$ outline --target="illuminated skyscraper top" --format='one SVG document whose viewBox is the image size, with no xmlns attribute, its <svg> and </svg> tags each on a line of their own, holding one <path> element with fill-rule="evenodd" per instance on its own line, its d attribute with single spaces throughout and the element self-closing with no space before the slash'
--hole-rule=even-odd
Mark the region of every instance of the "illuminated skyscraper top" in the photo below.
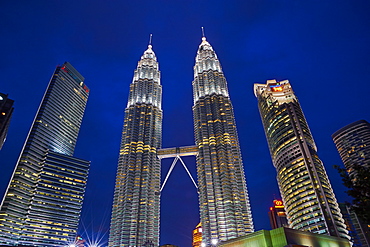
<svg viewBox="0 0 370 247">
<path fill-rule="evenodd" d="M 226 79 L 223 74 L 221 66 L 216 54 L 209 42 L 203 37 L 198 49 L 194 69 L 193 91 L 194 103 L 193 108 L 195 139 L 199 152 L 197 159 L 197 168 L 199 197 L 201 221 L 203 232 L 203 243 L 209 246 L 218 242 L 242 236 L 253 231 L 253 225 L 241 156 L 233 109 L 229 96 Z"/>
<path fill-rule="evenodd" d="M 341 216 L 335 196 L 323 165 L 317 154 L 317 149 L 305 118 L 297 98 L 294 93 L 288 80 L 278 82 L 275 80 L 268 80 L 266 84 L 254 84 L 254 92 L 258 100 L 258 105 L 269 147 L 272 160 L 277 172 L 277 178 L 281 194 L 283 199 L 288 220 L 291 228 L 296 229 L 345 238 L 349 238 L 344 222 Z"/>
<path fill-rule="evenodd" d="M 161 109 L 161 98 L 160 73 L 156 56 L 152 49 L 152 45 L 148 45 L 147 49 L 141 57 L 141 59 L 138 63 L 137 69 L 135 70 L 132 82 L 130 86 L 130 93 L 128 102 L 127 107 L 137 104 L 150 104 Z"/>
<path fill-rule="evenodd" d="M 194 78 L 197 78 L 199 74 L 205 73 L 211 70 L 215 73 L 223 73 L 220 63 L 215 52 L 212 47 L 206 39 L 207 38 L 203 37 L 202 42 L 199 47 L 195 61 L 196 61 L 194 68 Z M 223 76 L 218 78 L 218 80 L 209 80 L 199 81 L 199 83 L 194 83 L 193 86 L 194 99 L 194 103 L 206 95 L 210 95 L 214 93 L 225 97 L 229 97 L 226 80 Z"/>
</svg>

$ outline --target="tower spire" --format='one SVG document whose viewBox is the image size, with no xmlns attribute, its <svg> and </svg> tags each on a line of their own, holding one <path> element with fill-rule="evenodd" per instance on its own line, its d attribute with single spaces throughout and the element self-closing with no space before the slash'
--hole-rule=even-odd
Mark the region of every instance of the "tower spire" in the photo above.
<svg viewBox="0 0 370 247">
<path fill-rule="evenodd" d="M 201 27 L 202 33 L 202 40 L 206 40 L 204 29 L 204 27 Z"/>
<path fill-rule="evenodd" d="M 148 48 L 152 48 L 152 34 L 150 34 L 149 41 Z"/>
</svg>

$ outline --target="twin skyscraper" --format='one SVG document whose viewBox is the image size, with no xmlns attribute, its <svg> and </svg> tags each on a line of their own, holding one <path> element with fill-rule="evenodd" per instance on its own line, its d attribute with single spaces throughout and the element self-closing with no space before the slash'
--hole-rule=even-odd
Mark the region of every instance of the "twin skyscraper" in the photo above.
<svg viewBox="0 0 370 247">
<path fill-rule="evenodd" d="M 204 36 L 195 59 L 193 87 L 193 113 L 195 146 L 162 149 L 162 89 L 158 61 L 150 44 L 142 56 L 134 73 L 125 114 L 115 186 L 109 240 L 109 247 L 146 247 L 159 246 L 160 203 L 161 195 L 161 158 L 196 155 L 200 214 L 203 233 L 203 246 L 209 246 L 253 232 L 254 228 L 232 104 L 221 65 L 214 50 Z M 45 94 L 2 202 L 0 214 L 0 243 L 42 246 L 60 246 L 76 233 L 90 163 L 72 156 L 89 92 L 82 77 L 68 62 L 56 69 Z M 254 88 L 267 138 L 282 197 L 285 204 L 290 226 L 295 229 L 348 238 L 341 214 L 323 165 L 317 154 L 315 144 L 298 101 L 288 81 L 278 82 L 271 80 L 264 84 L 255 84 Z"/>
<path fill-rule="evenodd" d="M 160 157 L 171 157 L 186 155 L 186 151 L 196 155 L 200 213 L 203 232 L 203 246 L 215 245 L 219 242 L 245 235 L 254 231 L 251 212 L 233 109 L 229 95 L 226 80 L 216 54 L 209 42 L 203 37 L 195 59 L 193 87 L 193 115 L 196 146 L 161 150 L 162 118 L 161 99 L 162 89 L 157 59 L 150 44 L 141 58 L 135 71 L 133 80 L 130 86 L 130 93 L 125 115 L 115 189 L 109 241 L 109 246 L 159 246 L 160 172 Z M 286 206 L 288 218 L 292 228 L 339 237 L 349 238 L 333 192 L 323 165 L 316 153 L 316 147 L 297 99 L 288 81 L 278 82 L 269 80 L 266 84 L 256 84 L 254 88 L 274 165 L 277 169 L 279 187 Z"/>
</svg>

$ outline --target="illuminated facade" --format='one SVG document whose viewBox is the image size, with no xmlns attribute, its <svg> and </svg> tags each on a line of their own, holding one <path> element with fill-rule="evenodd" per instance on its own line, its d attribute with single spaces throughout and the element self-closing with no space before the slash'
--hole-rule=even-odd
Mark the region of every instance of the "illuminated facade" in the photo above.
<svg viewBox="0 0 370 247">
<path fill-rule="evenodd" d="M 296 230 L 289 228 L 282 227 L 268 231 L 266 230 L 262 230 L 252 233 L 248 234 L 244 236 L 221 243 L 218 247 L 239 247 L 243 246 L 274 247 L 352 247 L 352 245 L 347 239 L 331 236 L 307 232 Z"/>
<path fill-rule="evenodd" d="M 294 93 L 290 84 L 287 80 L 279 82 L 272 80 L 268 80 L 266 84 L 254 84 L 254 92 L 258 100 L 258 104 L 273 163 L 277 171 L 277 178 L 280 190 L 284 203 L 289 223 L 291 228 L 322 234 L 341 237 L 349 239 L 345 225 L 339 210 L 338 205 L 323 165 L 317 154 L 317 149 L 310 131 L 297 98 Z"/>
<path fill-rule="evenodd" d="M 63 246 L 70 240 L 75 238 L 83 200 L 86 183 L 90 162 L 72 157 L 90 89 L 84 83 L 84 78 L 67 62 L 57 67 L 50 81 L 27 138 L 1 205 L 0 218 L 0 243 L 13 245 L 58 246 Z"/>
<path fill-rule="evenodd" d="M 346 126 L 335 132 L 332 136 L 334 142 L 336 146 L 342 160 L 348 172 L 351 177 L 355 177 L 353 170 L 353 165 L 357 165 L 370 167 L 370 125 L 367 121 L 363 120 L 359 120 Z"/>
<path fill-rule="evenodd" d="M 370 245 L 370 227 L 368 224 L 364 224 L 361 220 L 353 210 L 347 203 L 339 203 L 339 206 L 344 219 L 346 224 L 349 231 L 349 235 L 351 236 L 351 242 L 353 243 L 353 247 L 369 247 Z"/>
<path fill-rule="evenodd" d="M 253 232 L 253 225 L 243 166 L 232 105 L 230 100 L 226 81 L 219 61 L 215 52 L 204 36 L 197 53 L 194 69 L 193 92 L 194 102 L 193 109 L 195 136 L 196 145 L 198 146 L 197 165 L 199 200 L 201 221 L 203 232 L 203 241 L 207 246 Z"/>
<path fill-rule="evenodd" d="M 10 99 L 9 99 L 7 94 L 0 93 L 0 151 L 6 139 L 9 126 L 12 114 L 14 109 L 13 106 L 14 101 Z"/>
<path fill-rule="evenodd" d="M 193 247 L 201 247 L 202 241 L 202 234 L 203 230 L 200 222 L 193 231 L 192 246 Z"/>
<path fill-rule="evenodd" d="M 270 224 L 272 229 L 276 229 L 282 227 L 289 227 L 283 203 L 281 200 L 274 200 L 273 203 L 274 204 L 271 208 L 270 206 L 270 210 L 268 213 L 270 221 Z"/>
<path fill-rule="evenodd" d="M 162 123 L 162 116 L 161 101 L 162 87 L 160 84 L 160 74 L 156 57 L 150 44 L 138 63 L 137 69 L 135 70 L 133 80 L 130 86 L 130 92 L 128 102 L 125 113 L 114 195 L 109 241 L 109 246 L 159 246 L 159 215 L 160 193 L 160 161 L 157 155 L 157 149 L 161 147 Z"/>
</svg>

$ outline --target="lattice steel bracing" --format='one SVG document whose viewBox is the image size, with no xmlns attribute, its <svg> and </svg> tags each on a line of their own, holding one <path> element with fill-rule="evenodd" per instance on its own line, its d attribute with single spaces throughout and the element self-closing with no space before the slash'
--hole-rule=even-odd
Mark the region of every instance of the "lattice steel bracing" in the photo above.
<svg viewBox="0 0 370 247">
<path fill-rule="evenodd" d="M 162 123 L 162 116 L 161 101 L 162 87 L 160 84 L 160 74 L 156 57 L 150 44 L 141 58 L 135 71 L 133 80 L 130 86 L 130 92 L 125 114 L 115 188 L 109 239 L 109 246 L 159 246 L 159 215 L 160 193 L 160 161 L 157 155 L 157 149 L 161 147 Z"/>
<path fill-rule="evenodd" d="M 255 84 L 253 89 L 258 100 L 258 104 L 270 151 L 273 163 L 277 171 L 277 178 L 280 190 L 284 203 L 289 223 L 292 228 L 317 233 L 348 238 L 346 227 L 339 210 L 338 205 L 329 180 L 323 165 L 317 154 L 317 149 L 301 108 L 297 98 L 292 89 L 289 81 L 276 82 L 275 80 L 270 80 L 265 84 Z"/>
<path fill-rule="evenodd" d="M 209 246 L 212 242 L 227 240 L 253 232 L 253 225 L 241 155 L 233 109 L 229 96 L 227 85 L 220 63 L 215 52 L 204 36 L 197 53 L 194 69 L 193 91 L 194 101 L 193 112 L 196 144 L 199 150 L 197 158 L 197 165 L 200 211 L 201 221 L 203 228 L 203 242 Z"/>
</svg>

